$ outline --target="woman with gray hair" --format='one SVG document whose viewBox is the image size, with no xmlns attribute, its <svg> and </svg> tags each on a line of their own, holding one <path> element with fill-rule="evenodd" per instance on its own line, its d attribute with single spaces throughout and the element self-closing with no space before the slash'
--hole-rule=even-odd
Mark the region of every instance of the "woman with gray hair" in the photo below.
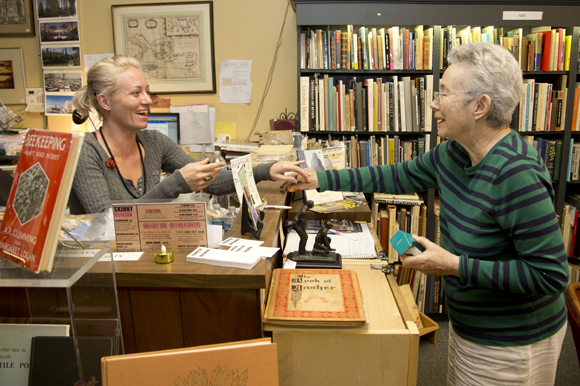
<svg viewBox="0 0 580 386">
<path fill-rule="evenodd" d="M 553 385 L 562 342 L 566 333 L 567 314 L 563 295 L 568 279 L 567 257 L 553 203 L 555 195 L 549 174 L 538 152 L 516 132 L 510 129 L 511 116 L 518 103 L 522 87 L 522 73 L 511 53 L 500 46 L 476 43 L 458 47 L 450 52 L 450 64 L 443 76 L 431 106 L 437 121 L 438 135 L 447 139 L 429 152 L 412 160 L 392 165 L 337 171 L 310 171 L 310 182 L 284 184 L 290 189 L 308 189 L 377 192 L 400 194 L 438 188 L 440 202 L 441 247 L 422 237 L 414 237 L 427 250 L 414 256 L 401 257 L 403 265 L 430 275 L 442 275 L 448 313 L 450 321 L 448 385 Z"/>
<path fill-rule="evenodd" d="M 87 116 L 91 108 L 95 109 L 103 120 L 102 128 L 85 137 L 76 171 L 69 202 L 71 214 L 78 214 L 103 212 L 108 204 L 113 200 L 154 199 L 175 198 L 180 194 L 203 190 L 216 196 L 236 192 L 231 171 L 220 172 L 225 163 L 209 163 L 209 158 L 196 162 L 168 137 L 156 131 L 146 130 L 148 114 L 152 101 L 149 95 L 149 86 L 138 62 L 132 58 L 120 55 L 98 61 L 87 73 L 87 85 L 76 92 L 73 102 L 76 116 Z M 264 180 L 296 181 L 293 177 L 284 175 L 289 171 L 308 177 L 299 166 L 300 162 L 280 162 L 260 165 L 253 169 L 256 182 Z M 161 170 L 172 174 L 161 181 Z"/>
</svg>

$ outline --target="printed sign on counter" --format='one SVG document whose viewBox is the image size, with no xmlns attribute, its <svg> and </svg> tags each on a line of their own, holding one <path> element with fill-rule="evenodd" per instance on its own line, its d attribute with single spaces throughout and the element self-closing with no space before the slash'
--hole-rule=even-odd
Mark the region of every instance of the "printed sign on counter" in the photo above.
<svg viewBox="0 0 580 386">
<path fill-rule="evenodd" d="M 206 208 L 204 202 L 197 202 L 183 203 L 169 202 L 167 203 L 117 203 L 113 204 L 113 210 L 117 251 L 121 252 L 138 251 L 152 251 L 160 249 L 162 244 L 176 252 L 182 252 L 189 253 L 199 247 L 208 247 Z"/>
</svg>

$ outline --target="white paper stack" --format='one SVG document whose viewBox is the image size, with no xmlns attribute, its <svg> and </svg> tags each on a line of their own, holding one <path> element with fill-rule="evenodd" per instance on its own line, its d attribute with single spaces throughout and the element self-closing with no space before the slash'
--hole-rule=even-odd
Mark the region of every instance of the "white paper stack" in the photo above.
<svg viewBox="0 0 580 386">
<path fill-rule="evenodd" d="M 254 253 L 247 253 L 254 247 L 246 246 L 242 246 L 238 247 L 234 247 L 229 250 L 213 249 L 200 247 L 195 250 L 186 257 L 186 261 L 190 262 L 206 264 L 245 269 L 252 269 L 261 259 L 261 255 Z"/>
</svg>

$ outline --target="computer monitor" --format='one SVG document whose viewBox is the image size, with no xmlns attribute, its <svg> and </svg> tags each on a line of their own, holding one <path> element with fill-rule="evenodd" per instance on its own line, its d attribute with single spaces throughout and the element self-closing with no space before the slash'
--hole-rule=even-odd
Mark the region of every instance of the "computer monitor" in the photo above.
<svg viewBox="0 0 580 386">
<path fill-rule="evenodd" d="M 179 113 L 148 113 L 148 125 L 146 129 L 152 130 L 156 130 L 166 135 L 178 144 L 180 139 L 180 126 Z"/>
</svg>

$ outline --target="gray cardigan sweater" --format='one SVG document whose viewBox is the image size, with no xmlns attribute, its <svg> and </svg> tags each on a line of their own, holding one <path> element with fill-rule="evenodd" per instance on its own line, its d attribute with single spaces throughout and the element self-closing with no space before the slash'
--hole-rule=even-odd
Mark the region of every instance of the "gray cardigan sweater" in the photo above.
<svg viewBox="0 0 580 386">
<path fill-rule="evenodd" d="M 111 169 L 105 165 L 105 160 L 110 157 L 100 144 L 94 135 L 86 135 L 82 147 L 69 200 L 70 214 L 98 213 L 105 211 L 106 207 L 114 200 L 121 200 L 130 201 L 135 199 L 126 190 L 117 173 L 116 169 Z M 144 160 L 146 172 L 147 193 L 143 195 L 144 185 L 143 177 L 139 178 L 136 188 L 131 179 L 125 179 L 126 184 L 139 199 L 160 199 L 175 198 L 182 193 L 192 193 L 191 189 L 179 171 L 185 165 L 195 161 L 168 137 L 154 130 L 142 130 L 136 133 L 146 151 Z M 220 172 L 218 176 L 208 188 L 203 191 L 214 195 L 222 195 L 236 192 L 231 170 Z M 272 163 L 259 165 L 254 168 L 254 176 L 257 183 L 263 180 L 271 180 L 269 171 Z M 160 181 L 162 170 L 172 174 Z"/>
</svg>

